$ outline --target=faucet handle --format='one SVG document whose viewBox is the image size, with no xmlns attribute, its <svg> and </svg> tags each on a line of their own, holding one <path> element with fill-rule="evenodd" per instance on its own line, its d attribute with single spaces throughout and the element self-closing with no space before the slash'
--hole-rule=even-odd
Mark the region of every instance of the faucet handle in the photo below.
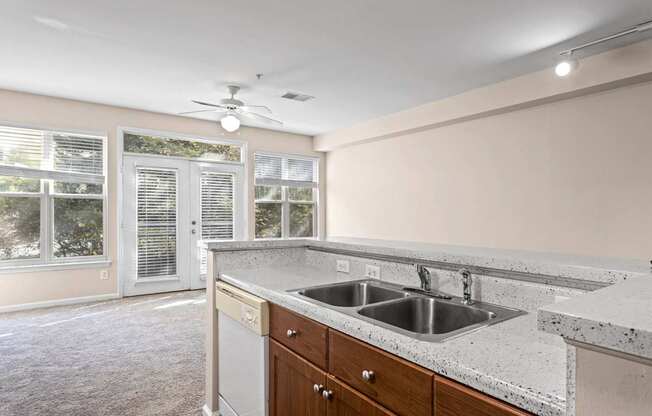
<svg viewBox="0 0 652 416">
<path fill-rule="evenodd" d="M 471 298 L 471 294 L 472 276 L 471 271 L 465 268 L 463 268 L 458 271 L 462 278 L 463 292 L 463 298 L 462 303 L 468 305 L 474 304 Z"/>
<path fill-rule="evenodd" d="M 417 272 L 420 275 L 430 276 L 430 272 L 427 267 L 422 264 L 417 264 L 416 266 Z"/>
<path fill-rule="evenodd" d="M 431 276 L 430 272 L 425 266 L 421 264 L 416 264 L 417 273 L 421 282 L 421 289 L 428 292 L 431 290 Z"/>
</svg>

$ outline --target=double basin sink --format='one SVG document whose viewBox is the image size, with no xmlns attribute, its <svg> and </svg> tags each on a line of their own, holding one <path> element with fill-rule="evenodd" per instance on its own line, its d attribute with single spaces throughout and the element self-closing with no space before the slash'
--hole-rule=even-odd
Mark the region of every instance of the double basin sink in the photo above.
<svg viewBox="0 0 652 416">
<path fill-rule="evenodd" d="M 438 292 L 427 292 L 412 288 L 407 288 L 375 280 L 364 280 L 310 287 L 296 290 L 290 292 L 308 300 L 417 339 L 434 342 L 440 342 L 448 338 L 461 335 L 485 326 L 492 325 L 526 313 L 519 310 L 481 302 L 475 302 L 469 305 L 463 303 L 462 298 Z"/>
</svg>

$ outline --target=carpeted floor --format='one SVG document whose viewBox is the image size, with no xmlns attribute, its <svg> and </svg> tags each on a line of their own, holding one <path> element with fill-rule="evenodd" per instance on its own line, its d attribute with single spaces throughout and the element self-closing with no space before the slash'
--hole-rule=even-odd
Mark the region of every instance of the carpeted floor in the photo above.
<svg viewBox="0 0 652 416">
<path fill-rule="evenodd" d="M 138 297 L 98 303 L 5 314 L 0 314 L 0 415 L 5 416 L 96 416 L 179 416 L 200 415 L 204 400 L 205 291 L 204 290 Z"/>
</svg>

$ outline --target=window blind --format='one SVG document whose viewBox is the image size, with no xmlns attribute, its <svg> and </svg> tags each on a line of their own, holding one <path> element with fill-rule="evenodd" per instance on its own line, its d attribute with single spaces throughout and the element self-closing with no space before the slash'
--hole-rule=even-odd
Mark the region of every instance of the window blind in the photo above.
<svg viewBox="0 0 652 416">
<path fill-rule="evenodd" d="M 137 173 L 138 256 L 138 278 L 148 278 L 162 276 L 171 276 L 177 274 L 177 176 L 176 171 L 171 170 L 148 168 L 138 168 Z"/>
<path fill-rule="evenodd" d="M 234 174 L 211 172 L 202 172 L 200 184 L 201 198 L 201 240 L 231 240 L 234 236 Z M 207 270 L 207 265 L 206 250 L 201 250 L 200 274 L 205 274 Z"/>
<path fill-rule="evenodd" d="M 278 186 L 305 187 L 318 187 L 317 176 L 316 160 L 263 154 L 255 154 L 255 181 L 256 185 Z"/>
<path fill-rule="evenodd" d="M 65 172 L 86 174 L 103 176 L 103 139 L 94 137 L 80 137 L 55 134 L 52 141 L 54 169 L 59 172 Z"/>
<path fill-rule="evenodd" d="M 234 208 L 233 204 L 234 186 L 234 178 L 232 174 L 208 172 L 203 172 L 201 176 L 201 217 L 202 221 L 201 226 L 202 233 L 201 234 L 203 240 L 226 239 L 233 239 L 233 226 Z"/>
<path fill-rule="evenodd" d="M 104 184 L 104 168 L 103 163 L 104 141 L 103 137 L 72 134 L 41 130 L 0 126 L 0 175 L 39 179 L 48 179 L 65 182 Z"/>
</svg>

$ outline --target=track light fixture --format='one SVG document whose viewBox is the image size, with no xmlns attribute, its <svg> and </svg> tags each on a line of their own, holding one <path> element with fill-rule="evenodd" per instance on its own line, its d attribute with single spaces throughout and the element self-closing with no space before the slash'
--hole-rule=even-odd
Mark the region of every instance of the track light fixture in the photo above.
<svg viewBox="0 0 652 416">
<path fill-rule="evenodd" d="M 572 53 L 569 53 L 564 55 L 560 55 L 561 58 L 555 67 L 555 74 L 559 77 L 563 77 L 568 76 L 571 72 L 575 70 L 579 64 L 577 60 L 573 58 Z"/>
<path fill-rule="evenodd" d="M 652 29 L 652 20 L 633 27 L 596 40 L 585 43 L 561 52 L 559 53 L 560 59 L 555 68 L 555 74 L 559 77 L 565 77 L 578 67 L 579 63 L 572 55 L 576 51 L 598 44 L 622 37 L 629 35 L 646 31 Z"/>
</svg>

